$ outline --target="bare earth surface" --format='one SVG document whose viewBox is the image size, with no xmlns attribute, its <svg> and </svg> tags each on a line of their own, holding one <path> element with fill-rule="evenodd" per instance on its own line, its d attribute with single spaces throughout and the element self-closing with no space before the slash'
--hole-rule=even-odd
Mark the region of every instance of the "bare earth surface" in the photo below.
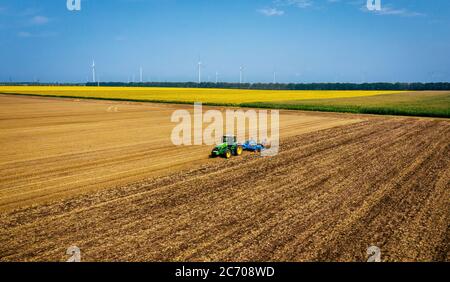
<svg viewBox="0 0 450 282">
<path fill-rule="evenodd" d="M 118 102 L 0 95 L 0 211 L 38 203 L 84 192 L 122 185 L 151 176 L 155 176 L 200 164 L 211 162 L 207 157 L 213 146 L 174 146 L 170 138 L 172 130 L 176 124 L 171 122 L 171 114 L 178 109 L 186 109 L 192 111 L 193 107 L 188 105 L 146 104 Z M 280 113 L 280 134 L 285 137 L 351 123 L 358 122 L 358 119 L 329 115 L 328 116 L 299 114 L 286 111 Z"/>
<path fill-rule="evenodd" d="M 176 106 L 156 105 L 119 105 L 119 112 L 109 112 L 107 102 L 89 101 L 72 101 L 32 98 L 15 98 L 0 97 L 1 158 L 0 203 L 0 261 L 58 261 L 67 259 L 66 250 L 71 245 L 79 246 L 84 261 L 218 261 L 366 261 L 366 249 L 372 245 L 380 247 L 383 261 L 450 261 L 450 121 L 429 119 L 351 116 L 347 115 L 285 112 L 281 119 L 282 137 L 280 155 L 264 159 L 253 153 L 229 160 L 203 160 L 210 148 L 189 147 L 179 150 L 153 141 L 154 137 L 166 140 L 164 122 Z M 150 132 L 146 132 L 149 121 L 147 115 L 158 125 Z M 109 127 L 122 128 L 123 132 L 116 133 Z"/>
</svg>

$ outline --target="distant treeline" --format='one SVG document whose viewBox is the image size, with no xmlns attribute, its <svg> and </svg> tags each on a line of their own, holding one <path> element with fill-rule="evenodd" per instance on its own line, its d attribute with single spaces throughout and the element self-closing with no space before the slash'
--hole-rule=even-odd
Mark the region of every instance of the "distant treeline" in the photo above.
<svg viewBox="0 0 450 282">
<path fill-rule="evenodd" d="M 156 82 L 134 83 L 127 83 L 109 82 L 107 83 L 100 83 L 100 86 L 111 86 L 134 87 L 166 87 L 189 88 L 214 88 L 237 89 L 277 90 L 450 90 L 450 83 L 364 83 L 360 84 L 354 83 L 274 83 L 220 83 L 206 82 L 202 83 L 188 82 Z M 96 83 L 87 83 L 86 86 L 94 86 L 99 85 Z"/>
<path fill-rule="evenodd" d="M 279 90 L 419 90 L 450 90 L 450 82 L 428 83 L 386 83 L 382 82 L 376 83 L 294 83 L 231 83 L 220 82 L 218 83 L 210 82 L 199 83 L 193 82 L 153 82 L 135 83 L 109 82 L 93 83 L 89 83 L 4 83 L 0 83 L 0 85 L 5 85 L 9 86 L 16 85 L 22 85 L 47 86 L 51 85 L 66 86 L 100 86 L 123 87 L 165 87 L 188 88 L 214 88 L 237 89 Z"/>
</svg>

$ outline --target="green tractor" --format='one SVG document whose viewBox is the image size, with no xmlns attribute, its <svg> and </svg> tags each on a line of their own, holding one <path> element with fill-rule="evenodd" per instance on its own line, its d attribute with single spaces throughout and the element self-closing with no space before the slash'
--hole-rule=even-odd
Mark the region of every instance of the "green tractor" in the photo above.
<svg viewBox="0 0 450 282">
<path fill-rule="evenodd" d="M 233 155 L 238 156 L 242 154 L 243 150 L 243 148 L 241 144 L 236 142 L 236 136 L 230 135 L 227 135 L 223 136 L 223 143 L 219 144 L 220 145 L 215 146 L 211 153 L 210 157 L 214 158 L 220 156 L 224 157 L 228 159 L 229 158 Z"/>
</svg>

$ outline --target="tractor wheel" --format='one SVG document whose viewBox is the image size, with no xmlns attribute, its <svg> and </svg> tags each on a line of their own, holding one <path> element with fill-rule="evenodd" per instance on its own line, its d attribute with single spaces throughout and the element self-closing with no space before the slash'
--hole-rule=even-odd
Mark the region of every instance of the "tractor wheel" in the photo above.
<svg viewBox="0 0 450 282">
<path fill-rule="evenodd" d="M 239 145 L 237 146 L 236 146 L 235 150 L 235 154 L 236 156 L 240 156 L 241 155 L 243 151 L 243 147 Z"/>
<path fill-rule="evenodd" d="M 231 154 L 232 155 L 230 150 L 228 148 L 225 152 L 224 156 L 226 156 L 224 157 L 228 159 L 231 158 Z"/>
</svg>

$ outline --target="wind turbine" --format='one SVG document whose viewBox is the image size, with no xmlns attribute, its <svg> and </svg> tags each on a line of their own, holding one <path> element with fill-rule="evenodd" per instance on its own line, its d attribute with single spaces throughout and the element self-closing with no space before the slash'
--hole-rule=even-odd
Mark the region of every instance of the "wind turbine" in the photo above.
<svg viewBox="0 0 450 282">
<path fill-rule="evenodd" d="M 140 68 L 140 83 L 144 82 L 143 81 L 143 70 L 141 66 Z"/>
<path fill-rule="evenodd" d="M 96 77 L 95 66 L 95 62 L 93 59 L 92 68 L 92 82 L 95 83 L 96 81 Z"/>
<path fill-rule="evenodd" d="M 201 81 L 201 75 L 202 63 L 199 59 L 198 66 L 198 82 L 200 85 Z"/>
<path fill-rule="evenodd" d="M 244 83 L 243 82 L 243 73 L 244 67 L 242 66 L 240 66 L 240 84 Z"/>
<path fill-rule="evenodd" d="M 218 81 L 218 78 L 219 74 L 216 70 L 215 77 L 215 82 L 217 85 Z"/>
<path fill-rule="evenodd" d="M 274 71 L 273 74 L 273 84 L 276 84 L 276 71 Z"/>
</svg>

